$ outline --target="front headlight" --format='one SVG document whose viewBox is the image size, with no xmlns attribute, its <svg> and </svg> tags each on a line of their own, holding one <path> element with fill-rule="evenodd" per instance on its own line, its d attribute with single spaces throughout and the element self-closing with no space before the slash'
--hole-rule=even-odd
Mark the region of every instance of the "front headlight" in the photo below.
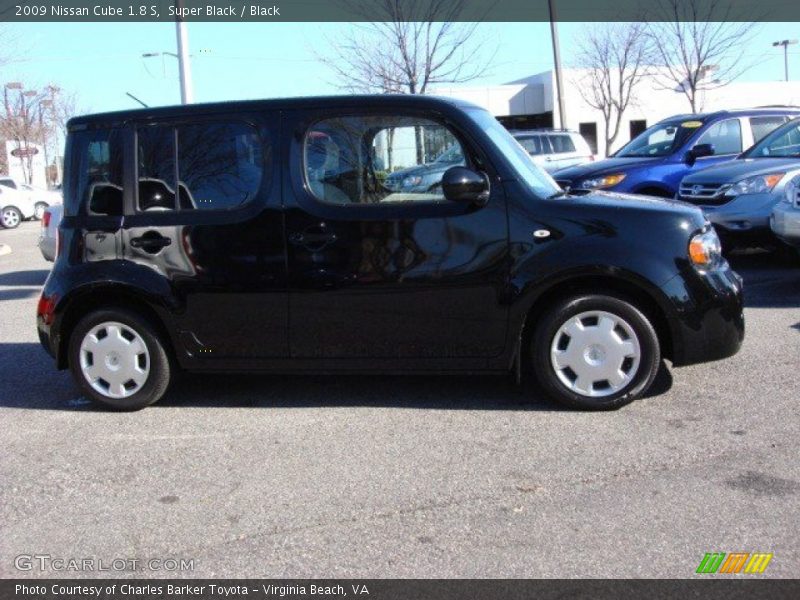
<svg viewBox="0 0 800 600">
<path fill-rule="evenodd" d="M 770 192 L 785 174 L 783 172 L 751 177 L 738 181 L 725 192 L 725 196 L 734 196 Z"/>
<path fill-rule="evenodd" d="M 792 205 L 796 202 L 800 202 L 800 175 L 796 175 L 791 180 L 787 182 L 784 188 L 784 201 Z"/>
<path fill-rule="evenodd" d="M 580 186 L 584 189 L 600 189 L 614 186 L 621 182 L 627 176 L 623 173 L 617 173 L 596 178 L 588 179 L 583 181 Z"/>
<path fill-rule="evenodd" d="M 692 237 L 689 244 L 688 252 L 691 263 L 696 267 L 705 270 L 714 268 L 720 265 L 723 261 L 721 243 L 716 233 L 713 228 L 709 229 Z"/>
</svg>

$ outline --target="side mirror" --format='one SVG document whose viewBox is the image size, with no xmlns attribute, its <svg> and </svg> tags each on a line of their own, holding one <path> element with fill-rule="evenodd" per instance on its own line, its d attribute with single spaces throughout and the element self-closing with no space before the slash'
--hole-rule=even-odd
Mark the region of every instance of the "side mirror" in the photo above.
<svg viewBox="0 0 800 600">
<path fill-rule="evenodd" d="M 456 166 L 448 169 L 442 176 L 441 184 L 444 197 L 449 201 L 484 206 L 489 200 L 489 187 L 487 178 L 482 174 L 461 166 Z"/>
<path fill-rule="evenodd" d="M 695 145 L 692 149 L 687 152 L 685 158 L 685 162 L 690 165 L 694 164 L 697 158 L 715 155 L 715 148 L 713 144 L 704 143 Z"/>
</svg>

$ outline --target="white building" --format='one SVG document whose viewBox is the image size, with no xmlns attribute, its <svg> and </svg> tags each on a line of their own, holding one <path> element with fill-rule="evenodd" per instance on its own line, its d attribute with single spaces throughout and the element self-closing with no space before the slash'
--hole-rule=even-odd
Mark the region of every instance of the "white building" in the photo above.
<svg viewBox="0 0 800 600">
<path fill-rule="evenodd" d="M 506 84 L 494 86 L 438 88 L 432 93 L 443 96 L 456 97 L 482 106 L 491 112 L 509 129 L 549 128 L 560 124 L 554 71 L 547 71 Z M 635 88 L 634 99 L 623 115 L 619 133 L 612 147 L 613 152 L 646 128 L 667 117 L 691 112 L 688 100 L 681 90 L 664 89 L 654 78 L 646 78 Z M 781 105 L 800 106 L 800 81 L 765 81 L 761 82 L 735 82 L 723 87 L 699 92 L 699 111 L 708 112 L 725 109 L 746 108 Z M 601 113 L 586 103 L 580 92 L 580 82 L 586 78 L 586 72 L 578 69 L 564 69 L 562 76 L 564 87 L 564 109 L 566 116 L 566 128 L 582 133 L 595 153 L 603 151 L 604 121 Z"/>
</svg>

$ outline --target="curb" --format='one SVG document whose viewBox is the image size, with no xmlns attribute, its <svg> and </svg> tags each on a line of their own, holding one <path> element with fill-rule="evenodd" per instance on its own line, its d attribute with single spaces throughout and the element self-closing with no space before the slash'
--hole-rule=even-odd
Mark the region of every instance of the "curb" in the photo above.
<svg viewBox="0 0 800 600">
<path fill-rule="evenodd" d="M 12 253 L 12 250 L 10 246 L 6 244 L 0 244 L 0 256 L 7 255 Z"/>
</svg>

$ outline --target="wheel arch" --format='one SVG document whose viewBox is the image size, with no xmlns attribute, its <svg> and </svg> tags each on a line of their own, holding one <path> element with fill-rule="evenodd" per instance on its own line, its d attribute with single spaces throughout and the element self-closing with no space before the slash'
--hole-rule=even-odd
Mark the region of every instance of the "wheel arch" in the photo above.
<svg viewBox="0 0 800 600">
<path fill-rule="evenodd" d="M 583 294 L 596 294 L 609 293 L 630 300 L 633 305 L 644 313 L 655 329 L 661 348 L 662 356 L 673 360 L 676 347 L 677 333 L 670 324 L 665 298 L 659 298 L 654 290 L 633 279 L 607 274 L 574 274 L 559 280 L 540 290 L 529 301 L 523 315 L 522 323 L 517 329 L 519 333 L 519 345 L 514 357 L 522 359 L 528 347 L 537 319 L 557 301 L 562 298 Z"/>
<path fill-rule="evenodd" d="M 117 283 L 110 283 L 79 290 L 62 300 L 64 306 L 60 309 L 58 346 L 57 351 L 57 365 L 59 369 L 67 368 L 69 341 L 75 327 L 84 316 L 98 309 L 122 309 L 134 312 L 142 317 L 152 325 L 170 353 L 175 357 L 175 341 L 165 324 L 164 318 L 152 304 L 142 298 L 140 293 L 126 285 Z"/>
</svg>

